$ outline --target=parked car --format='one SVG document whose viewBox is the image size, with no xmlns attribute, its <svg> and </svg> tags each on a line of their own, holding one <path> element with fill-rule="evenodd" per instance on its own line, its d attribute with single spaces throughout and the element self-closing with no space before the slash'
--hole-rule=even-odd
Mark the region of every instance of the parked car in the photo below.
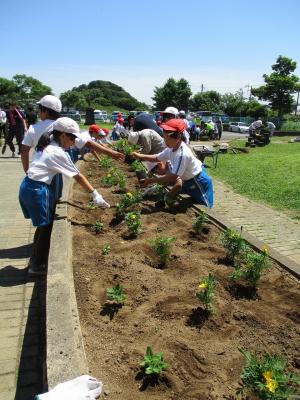
<svg viewBox="0 0 300 400">
<path fill-rule="evenodd" d="M 77 111 L 73 112 L 69 111 L 71 112 L 64 112 L 60 113 L 60 116 L 63 117 L 67 117 L 71 118 L 77 122 L 81 123 L 81 116 L 79 112 Z"/>
<path fill-rule="evenodd" d="M 248 133 L 249 131 L 249 127 L 246 123 L 240 122 L 231 122 L 229 125 L 229 131 L 232 132 Z"/>
<path fill-rule="evenodd" d="M 103 111 L 99 110 L 94 110 L 94 115 L 95 121 L 100 121 L 104 122 L 105 121 L 105 117 L 103 113 Z"/>
</svg>

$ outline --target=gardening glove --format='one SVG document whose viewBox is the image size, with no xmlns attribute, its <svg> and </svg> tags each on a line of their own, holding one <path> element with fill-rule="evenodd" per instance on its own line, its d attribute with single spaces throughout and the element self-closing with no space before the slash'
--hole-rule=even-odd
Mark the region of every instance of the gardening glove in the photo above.
<svg viewBox="0 0 300 400">
<path fill-rule="evenodd" d="M 102 195 L 99 194 L 95 188 L 94 191 L 90 194 L 92 194 L 93 203 L 102 208 L 108 208 L 110 207 L 109 203 L 108 203 L 103 199 Z"/>
</svg>

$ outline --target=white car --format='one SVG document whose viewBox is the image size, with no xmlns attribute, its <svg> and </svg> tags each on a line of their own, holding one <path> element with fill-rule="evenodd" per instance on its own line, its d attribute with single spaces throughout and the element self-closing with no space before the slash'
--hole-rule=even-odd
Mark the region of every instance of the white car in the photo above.
<svg viewBox="0 0 300 400">
<path fill-rule="evenodd" d="M 249 133 L 249 126 L 246 124 L 242 122 L 231 122 L 229 125 L 229 131 L 231 132 L 248 133 Z"/>
</svg>

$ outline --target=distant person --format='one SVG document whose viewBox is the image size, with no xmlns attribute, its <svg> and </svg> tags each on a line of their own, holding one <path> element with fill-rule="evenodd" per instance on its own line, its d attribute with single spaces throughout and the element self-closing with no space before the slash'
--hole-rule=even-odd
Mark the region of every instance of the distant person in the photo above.
<svg viewBox="0 0 300 400">
<path fill-rule="evenodd" d="M 141 131 L 145 129 L 151 129 L 155 131 L 160 135 L 162 136 L 163 132 L 162 130 L 152 118 L 149 114 L 144 113 L 140 113 L 135 119 L 133 124 L 133 128 L 132 130 L 136 132 L 137 131 Z"/>
<path fill-rule="evenodd" d="M 0 139 L 2 138 L 2 134 L 4 139 L 5 139 L 5 128 L 7 119 L 6 116 L 6 112 L 0 108 Z"/>
<path fill-rule="evenodd" d="M 221 140 L 222 135 L 223 131 L 223 125 L 221 119 L 218 118 L 215 123 L 217 127 L 218 136 L 218 140 Z"/>
<path fill-rule="evenodd" d="M 185 111 L 181 110 L 178 114 L 178 118 L 180 118 L 185 124 L 185 130 L 183 134 L 183 136 L 185 139 L 185 143 L 188 144 L 189 144 L 190 140 L 189 127 L 189 123 L 187 119 L 186 120 L 186 115 Z"/>
<path fill-rule="evenodd" d="M 197 124 L 194 129 L 194 139 L 195 141 L 199 141 L 200 140 L 200 136 L 201 132 L 200 126 L 201 125 Z"/>
<path fill-rule="evenodd" d="M 126 130 L 129 131 L 133 130 L 134 120 L 135 122 L 135 116 L 132 114 L 131 114 L 126 118 L 125 119 L 123 125 Z"/>
<path fill-rule="evenodd" d="M 269 137 L 270 135 L 270 139 L 274 134 L 276 127 L 274 123 L 270 121 L 267 121 L 266 123 L 270 134 Z"/>
<path fill-rule="evenodd" d="M 256 132 L 256 131 L 260 131 L 263 125 L 263 123 L 261 119 L 259 119 L 255 121 L 251 124 L 250 123 L 249 129 L 249 133 L 250 135 Z"/>
<path fill-rule="evenodd" d="M 124 120 L 122 117 L 118 116 L 118 117 L 112 131 L 111 135 L 111 139 L 115 141 L 121 139 L 122 137 L 126 137 L 128 132 L 124 126 Z"/>
<path fill-rule="evenodd" d="M 32 106 L 29 106 L 26 112 L 26 121 L 28 129 L 29 129 L 29 127 L 37 122 L 37 115 L 34 111 Z"/>
<path fill-rule="evenodd" d="M 15 157 L 15 147 L 13 143 L 13 139 L 16 138 L 17 143 L 18 147 L 18 154 L 21 154 L 21 146 L 24 135 L 24 133 L 27 129 L 26 121 L 24 115 L 17 107 L 16 103 L 12 102 L 7 113 L 7 119 L 6 124 L 7 128 L 7 132 L 5 140 L 5 144 L 2 150 L 2 154 L 4 154 L 7 144 L 12 152 L 12 157 Z"/>
</svg>

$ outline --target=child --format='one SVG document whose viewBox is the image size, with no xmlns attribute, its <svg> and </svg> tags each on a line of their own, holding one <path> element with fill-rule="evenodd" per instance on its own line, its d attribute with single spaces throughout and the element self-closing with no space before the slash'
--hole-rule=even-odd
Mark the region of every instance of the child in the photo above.
<svg viewBox="0 0 300 400">
<path fill-rule="evenodd" d="M 33 225 L 37 227 L 34 239 L 33 254 L 30 261 L 29 272 L 31 276 L 46 274 L 46 265 L 49 247 L 55 204 L 55 195 L 54 190 L 51 186 L 51 183 L 56 174 L 60 173 L 73 178 L 85 189 L 91 194 L 95 204 L 103 208 L 109 207 L 109 205 L 74 165 L 69 156 L 64 150 L 75 144 L 75 138 L 80 137 L 79 126 L 75 121 L 66 117 L 56 119 L 53 125 L 53 129 L 51 137 L 48 133 L 42 135 L 37 146 L 31 165 L 27 171 L 27 175 L 21 183 L 19 194 L 19 201 L 25 218 L 32 220 Z"/>
<path fill-rule="evenodd" d="M 202 204 L 210 208 L 213 206 L 213 187 L 211 178 L 207 175 L 205 170 L 201 161 L 197 159 L 187 145 L 183 141 L 182 136 L 185 129 L 185 122 L 179 119 L 171 119 L 160 125 L 164 132 L 164 138 L 167 148 L 158 154 L 154 155 L 143 155 L 136 152 L 132 153 L 133 157 L 140 160 L 153 162 L 166 161 L 170 161 L 171 167 L 170 174 L 164 176 L 145 179 L 140 181 L 142 187 L 153 183 L 157 183 L 167 185 L 173 185 L 165 200 L 170 206 L 173 202 L 177 193 L 181 192 L 189 194 L 197 203 Z"/>
</svg>

